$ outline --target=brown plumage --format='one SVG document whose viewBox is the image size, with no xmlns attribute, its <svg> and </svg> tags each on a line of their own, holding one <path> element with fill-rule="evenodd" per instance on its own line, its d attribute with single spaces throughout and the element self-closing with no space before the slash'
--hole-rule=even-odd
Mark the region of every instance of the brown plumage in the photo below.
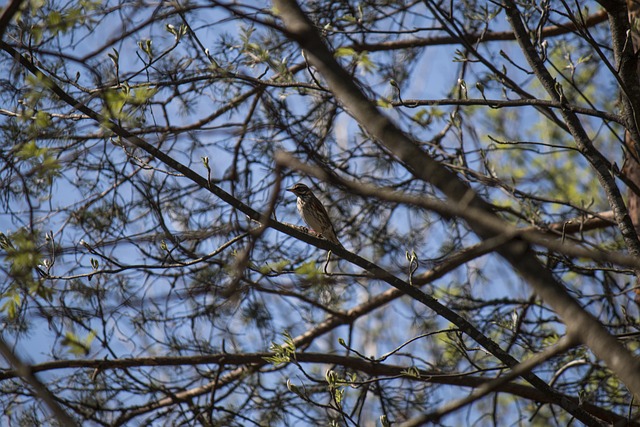
<svg viewBox="0 0 640 427">
<path fill-rule="evenodd" d="M 324 238 L 340 246 L 342 246 L 338 239 L 334 228 L 332 224 L 326 209 L 307 186 L 301 183 L 297 183 L 293 187 L 286 189 L 297 196 L 297 209 L 306 225 Z"/>
</svg>

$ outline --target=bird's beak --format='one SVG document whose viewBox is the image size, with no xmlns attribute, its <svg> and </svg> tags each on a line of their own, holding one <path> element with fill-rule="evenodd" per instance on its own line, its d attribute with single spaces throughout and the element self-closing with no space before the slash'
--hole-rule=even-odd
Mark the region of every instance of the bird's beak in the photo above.
<svg viewBox="0 0 640 427">
<path fill-rule="evenodd" d="M 287 188 L 286 191 L 293 192 L 294 192 L 293 188 Z"/>
</svg>

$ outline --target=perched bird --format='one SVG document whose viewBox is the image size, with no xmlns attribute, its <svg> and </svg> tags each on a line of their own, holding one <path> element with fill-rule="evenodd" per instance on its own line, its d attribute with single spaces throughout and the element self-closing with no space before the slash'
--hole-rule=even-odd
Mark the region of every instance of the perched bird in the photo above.
<svg viewBox="0 0 640 427">
<path fill-rule="evenodd" d="M 342 246 L 338 239 L 334 228 L 332 224 L 327 211 L 323 205 L 307 186 L 301 183 L 297 183 L 293 187 L 286 189 L 297 196 L 297 209 L 303 220 L 313 231 L 335 244 Z"/>
</svg>

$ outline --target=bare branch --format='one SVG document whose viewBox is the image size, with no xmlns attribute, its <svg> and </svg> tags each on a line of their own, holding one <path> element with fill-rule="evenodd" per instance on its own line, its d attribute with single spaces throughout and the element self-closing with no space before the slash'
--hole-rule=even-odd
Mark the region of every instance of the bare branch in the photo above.
<svg viewBox="0 0 640 427">
<path fill-rule="evenodd" d="M 281 0 L 274 2 L 290 34 L 307 53 L 311 64 L 324 76 L 330 89 L 359 123 L 375 138 L 382 142 L 416 177 L 432 183 L 451 199 L 467 206 L 489 212 L 488 206 L 453 174 L 445 169 L 423 152 L 419 146 L 393 125 L 390 120 L 379 113 L 335 60 L 307 18 L 294 1 Z M 583 309 L 539 262 L 529 247 L 522 241 L 505 244 L 498 252 L 510 262 L 531 285 L 534 289 L 561 317 L 570 331 L 591 348 L 598 357 L 602 358 L 635 395 L 640 396 L 640 363 L 619 343 L 615 340 L 597 320 Z M 494 237 L 494 233 L 476 222 L 470 222 L 470 226 L 483 238 Z M 592 424 L 593 420 L 570 405 L 563 405 L 564 408 L 586 423 Z M 636 233 L 632 230 L 622 231 L 632 240 Z M 527 375 L 527 380 L 535 382 L 536 387 L 546 387 Z M 511 9 L 510 16 L 517 12 Z M 619 221 L 628 222 L 628 217 Z"/>
</svg>

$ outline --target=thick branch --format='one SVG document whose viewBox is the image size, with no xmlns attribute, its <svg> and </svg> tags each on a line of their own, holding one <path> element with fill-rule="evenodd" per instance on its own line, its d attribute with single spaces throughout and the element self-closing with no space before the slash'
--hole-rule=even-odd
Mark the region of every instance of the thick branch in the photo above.
<svg viewBox="0 0 640 427">
<path fill-rule="evenodd" d="M 612 2 L 601 2 L 602 5 L 606 4 L 608 15 L 617 74 L 619 78 L 622 91 L 621 103 L 622 107 L 622 115 L 626 122 L 626 128 L 631 137 L 636 153 L 640 154 L 640 83 L 638 75 L 638 61 L 634 49 L 634 39 L 630 25 L 626 1 Z"/>
<path fill-rule="evenodd" d="M 334 92 L 347 95 L 343 102 L 347 107 L 373 135 L 379 137 L 419 178 L 430 180 L 459 203 L 488 211 L 487 205 L 482 201 L 452 173 L 428 157 L 387 119 L 380 115 L 375 108 L 356 88 L 348 75 L 335 62 L 307 21 L 303 20 L 301 28 L 295 28 L 294 37 L 299 40 L 307 40 L 311 43 L 303 43 L 313 55 L 314 64 L 326 75 L 333 88 L 337 78 L 350 87 L 346 93 L 334 88 Z M 324 240 L 314 238 L 270 219 L 268 225 L 278 230 L 319 247 L 328 249 L 371 272 L 376 278 L 383 280 L 431 308 L 440 315 L 454 323 L 508 365 L 514 367 L 518 362 L 481 334 L 469 322 L 412 286 L 366 260 L 337 247 Z M 260 213 L 228 194 L 168 155 L 92 110 L 69 95 L 46 76 L 41 76 L 47 86 L 63 100 L 95 120 L 109 130 L 149 153 L 202 187 L 207 189 L 232 206 L 256 220 L 262 219 Z M 564 399 L 533 374 L 529 374 L 525 377 L 541 390 L 555 397 L 562 406 L 588 424 L 595 424 L 592 419 L 573 403 Z M 532 252 L 520 242 L 512 242 L 504 246 L 514 261 L 522 256 L 534 265 L 539 267 Z M 26 68 L 37 75 L 41 75 L 38 69 L 28 60 L 3 44 L 4 49 Z M 534 269 L 523 269 L 530 276 L 535 276 L 540 282 L 540 294 L 544 297 L 549 295 L 542 286 L 551 275 L 539 275 L 539 270 Z M 496 234 L 475 223 L 479 235 L 489 238 Z M 328 73 L 326 63 L 337 75 Z M 319 51 L 324 61 L 317 60 L 316 56 Z M 556 284 L 559 289 L 553 290 L 563 296 L 561 288 Z M 193 393 L 202 393 L 194 389 L 187 397 Z M 168 398 L 170 402 L 175 402 L 174 398 Z M 295 33 L 301 29 L 302 35 Z"/>
<path fill-rule="evenodd" d="M 350 114 L 374 137 L 384 145 L 418 178 L 432 183 L 453 201 L 484 211 L 491 216 L 490 207 L 456 176 L 422 151 L 419 146 L 402 132 L 386 117 L 379 112 L 354 83 L 351 77 L 336 61 L 333 55 L 325 45 L 311 23 L 293 0 L 279 0 L 274 3 L 287 29 L 289 37 L 297 41 L 306 52 L 310 62 L 324 77 L 329 88 L 342 103 Z M 506 244 L 497 251 L 513 265 L 535 290 L 559 315 L 572 333 L 591 348 L 598 357 L 604 360 L 635 395 L 640 396 L 640 364 L 596 319 L 584 310 L 568 293 L 549 271 L 541 265 L 531 248 L 524 242 L 515 240 Z M 591 417 L 566 402 L 558 402 L 568 411 L 585 423 L 596 424 Z M 497 234 L 471 219 L 469 225 L 483 240 L 493 237 Z M 547 384 L 528 374 L 525 378 L 537 387 L 548 389 Z"/>
<path fill-rule="evenodd" d="M 508 366 L 516 366 L 519 362 L 501 349 L 495 342 L 489 339 L 467 320 L 422 291 L 367 260 L 349 252 L 323 239 L 313 237 L 296 229 L 271 219 L 266 220 L 263 215 L 208 181 L 164 152 L 103 116 L 69 95 L 50 78 L 44 75 L 31 61 L 0 41 L 0 47 L 11 54 L 13 58 L 35 75 L 39 76 L 50 90 L 70 105 L 95 120 L 110 131 L 133 144 L 184 175 L 198 185 L 207 189 L 224 201 L 256 221 L 266 221 L 268 226 L 321 248 L 330 249 L 336 254 L 370 272 L 375 278 L 382 280 L 430 308 L 439 315 L 450 321 Z M 588 424 L 596 425 L 587 414 L 573 403 L 565 400 L 543 381 L 533 374 L 526 374 L 526 378 L 539 389 L 553 395 L 557 395 L 557 401 L 566 409 Z M 134 411 L 122 417 L 122 421 L 129 419 L 141 413 L 174 403 L 178 400 L 208 392 L 212 384 L 186 391 L 156 402 L 143 410 Z M 449 191 L 459 191 L 462 185 L 451 172 L 444 170 L 444 174 L 427 172 L 430 179 L 434 180 Z M 414 144 L 408 145 L 404 144 L 407 138 L 402 135 L 403 139 L 394 148 L 400 151 L 403 157 L 422 156 L 422 152 Z M 381 125 L 376 131 L 385 134 L 387 138 L 394 138 L 397 131 L 388 119 L 374 121 L 376 126 Z M 357 92 L 352 101 L 358 103 L 358 108 L 372 109 L 377 112 L 367 99 Z M 427 157 L 423 159 L 428 165 L 420 163 L 419 167 L 426 171 L 432 168 L 434 172 L 442 170 L 441 166 Z M 463 185 L 463 196 L 472 190 Z M 475 204 L 485 206 L 479 199 Z M 316 43 L 322 44 L 316 35 Z M 326 54 L 332 59 L 331 53 Z"/>
<path fill-rule="evenodd" d="M 2 39 L 6 30 L 10 23 L 12 18 L 17 14 L 21 6 L 22 0 L 13 0 L 8 3 L 0 17 L 0 41 Z"/>
<path fill-rule="evenodd" d="M 54 396 L 38 378 L 34 374 L 32 367 L 24 363 L 11 349 L 6 343 L 2 337 L 0 337 L 0 352 L 3 356 L 14 368 L 14 375 L 19 376 L 32 387 L 36 395 L 43 400 L 60 423 L 65 426 L 74 426 L 79 425 L 61 407 Z"/>
<path fill-rule="evenodd" d="M 271 357 L 272 353 L 259 353 L 233 354 L 226 353 L 194 356 L 160 357 L 149 357 L 112 360 L 85 360 L 81 359 L 53 361 L 31 366 L 32 372 L 44 372 L 62 369 L 76 368 L 95 369 L 101 371 L 117 369 L 138 368 L 165 366 L 185 366 L 217 364 L 227 366 L 248 366 L 257 364 L 262 365 L 266 357 Z M 360 358 L 323 353 L 301 352 L 296 352 L 295 359 L 297 363 L 307 364 L 316 363 L 323 364 L 338 365 L 362 372 L 374 377 L 403 377 L 410 381 L 422 381 L 438 384 L 454 385 L 463 387 L 482 388 L 491 385 L 495 385 L 494 380 L 471 374 L 444 373 L 418 369 L 416 372 L 419 376 L 406 376 L 407 366 L 389 364 L 371 361 Z M 512 382 L 504 382 L 495 388 L 498 391 L 515 395 L 535 402 L 555 404 L 553 397 L 528 386 Z M 602 420 L 613 423 L 626 420 L 617 414 L 597 406 L 584 402 L 582 407 Z M 0 379 L 16 377 L 16 371 L 6 371 L 0 375 Z M 577 400 L 569 396 L 564 396 L 567 400 L 571 400 L 578 404 Z M 636 423 L 628 425 L 639 425 Z"/>
<path fill-rule="evenodd" d="M 630 253 L 635 256 L 640 256 L 640 242 L 624 202 L 623 198 L 607 165 L 608 161 L 602 155 L 593 145 L 576 114 L 567 109 L 562 109 L 561 113 L 575 141 L 578 148 L 595 170 L 598 179 L 607 194 L 608 201 L 613 210 L 616 221 Z M 565 102 L 561 92 L 561 88 L 545 67 L 535 48 L 528 37 L 528 32 L 521 19 L 520 14 L 514 2 L 507 0 L 505 9 L 509 21 L 513 28 L 524 55 L 536 76 L 551 98 L 558 102 Z M 640 270 L 635 274 L 640 278 Z"/>
</svg>

